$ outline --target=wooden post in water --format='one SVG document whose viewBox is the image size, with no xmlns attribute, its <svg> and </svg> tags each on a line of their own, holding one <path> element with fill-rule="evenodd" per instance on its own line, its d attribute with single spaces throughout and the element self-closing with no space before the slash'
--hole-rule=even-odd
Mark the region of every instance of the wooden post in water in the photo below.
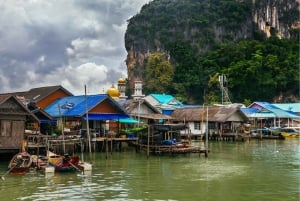
<svg viewBox="0 0 300 201">
<path fill-rule="evenodd" d="M 63 154 L 67 153 L 66 152 L 65 146 L 64 131 L 64 124 L 61 113 L 61 108 L 59 107 L 61 107 L 59 103 L 58 106 L 59 114 L 60 118 L 61 126 L 61 131 L 63 146 Z"/>
<path fill-rule="evenodd" d="M 201 110 L 201 119 L 200 128 L 200 132 L 199 136 L 200 134 L 199 139 L 199 150 L 200 148 L 199 153 L 199 158 L 201 155 L 201 151 L 202 153 L 201 147 L 203 146 L 202 142 L 203 144 L 202 139 L 203 134 L 202 131 L 204 129 L 202 129 L 204 118 L 204 103 Z M 205 147 L 204 145 L 204 149 L 206 149 Z"/>
<path fill-rule="evenodd" d="M 205 157 L 208 157 L 208 105 L 207 107 L 206 122 L 206 134 L 205 149 Z"/>
<path fill-rule="evenodd" d="M 108 136 L 105 137 L 105 141 L 106 155 L 106 160 L 108 157 Z"/>
<path fill-rule="evenodd" d="M 111 148 L 110 146 L 111 151 L 111 155 L 112 155 L 113 147 L 113 136 L 111 136 L 111 144 L 110 142 Z M 112 135 L 113 135 L 113 134 L 112 133 Z"/>
<path fill-rule="evenodd" d="M 150 133 L 150 129 L 151 131 L 149 124 L 148 127 L 148 134 L 147 147 L 147 158 L 149 158 L 149 153 L 150 151 L 149 152 L 150 140 L 150 135 L 149 137 Z"/>
</svg>

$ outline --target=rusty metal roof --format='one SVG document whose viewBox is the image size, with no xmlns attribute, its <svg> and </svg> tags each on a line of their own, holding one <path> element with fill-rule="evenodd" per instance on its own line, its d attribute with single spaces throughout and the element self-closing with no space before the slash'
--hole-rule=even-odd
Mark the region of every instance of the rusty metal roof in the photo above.
<svg viewBox="0 0 300 201">
<path fill-rule="evenodd" d="M 241 112 L 240 107 L 241 106 L 237 105 L 233 104 L 234 105 L 220 106 L 210 106 L 204 107 L 200 106 L 198 107 L 178 108 L 173 112 L 171 116 L 175 119 L 179 121 L 207 121 L 216 122 L 237 121 L 247 121 L 247 117 Z"/>
<path fill-rule="evenodd" d="M 7 95 L 22 96 L 27 100 L 33 101 L 34 102 L 38 102 L 43 99 L 47 97 L 49 95 L 60 89 L 70 96 L 73 96 L 73 94 L 60 85 L 55 85 L 57 86 L 49 86 L 34 88 L 30 89 L 29 91 L 15 92 L 4 94 L 1 95 Z"/>
<path fill-rule="evenodd" d="M 38 122 L 40 122 L 38 118 L 32 113 L 29 110 L 23 103 L 19 100 L 15 96 L 7 94 L 0 94 L 0 114 L 3 115 L 10 115 L 8 114 L 15 115 L 19 115 L 23 116 L 24 115 Z M 16 105 L 18 106 L 15 106 Z"/>
<path fill-rule="evenodd" d="M 146 111 L 153 113 L 161 113 L 158 109 L 151 105 L 148 101 L 144 99 L 136 100 L 131 99 L 129 100 L 128 100 L 122 104 L 121 105 L 119 101 L 119 103 L 124 110 L 128 113 L 131 114 L 135 114 L 138 109 L 139 105 L 141 107 L 146 107 L 149 109 Z"/>
<path fill-rule="evenodd" d="M 6 102 L 4 101 L 12 95 L 6 94 L 0 94 L 0 105 L 2 102 Z"/>
<path fill-rule="evenodd" d="M 141 114 L 139 115 L 141 118 L 150 119 L 158 120 L 161 119 L 173 119 L 173 117 L 168 115 L 158 114 Z"/>
</svg>

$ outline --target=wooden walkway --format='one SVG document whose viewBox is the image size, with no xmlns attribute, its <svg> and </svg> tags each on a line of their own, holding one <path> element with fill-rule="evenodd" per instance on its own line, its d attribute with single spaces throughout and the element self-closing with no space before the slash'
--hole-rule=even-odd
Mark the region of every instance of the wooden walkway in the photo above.
<svg viewBox="0 0 300 201">
<path fill-rule="evenodd" d="M 129 138 L 105 137 L 91 138 L 91 149 L 93 152 L 100 151 L 106 152 L 107 156 L 108 156 L 109 151 L 112 155 L 113 150 L 121 151 L 122 147 L 122 143 L 125 142 L 135 147 L 137 152 L 146 151 L 148 156 L 150 153 L 157 154 L 168 154 L 173 155 L 178 154 L 199 153 L 199 155 L 203 154 L 207 157 L 209 151 L 203 147 L 199 146 L 191 146 L 193 145 L 184 146 L 180 143 L 173 145 L 155 145 L 139 144 L 139 137 Z M 27 148 L 35 151 L 36 153 L 40 153 L 41 150 L 44 151 L 50 148 L 55 150 L 58 152 L 63 150 L 57 150 L 62 148 L 62 140 L 60 139 L 42 135 L 28 135 L 26 141 L 27 139 Z M 64 142 L 68 152 L 74 152 L 83 150 L 86 152 L 90 150 L 84 149 L 89 147 L 87 139 L 82 140 L 81 138 L 69 137 L 64 140 Z M 101 146 L 103 149 L 97 151 L 97 146 Z"/>
<path fill-rule="evenodd" d="M 67 136 L 63 139 L 61 138 L 44 135 L 31 134 L 29 135 L 27 134 L 25 138 L 26 145 L 25 146 L 26 149 L 35 154 L 46 154 L 46 151 L 50 149 L 54 150 L 57 153 L 63 154 L 66 153 L 73 153 L 81 149 L 82 143 L 80 138 L 79 137 L 71 136 Z"/>
<path fill-rule="evenodd" d="M 151 153 L 154 154 L 167 154 L 171 155 L 182 154 L 195 153 L 199 153 L 199 157 L 202 154 L 204 154 L 206 158 L 208 155 L 209 150 L 206 149 L 199 146 L 194 146 L 190 145 L 186 146 L 178 145 L 151 145 L 141 144 L 137 144 L 137 150 L 139 151 L 143 151 L 147 152 L 147 155 Z"/>
</svg>

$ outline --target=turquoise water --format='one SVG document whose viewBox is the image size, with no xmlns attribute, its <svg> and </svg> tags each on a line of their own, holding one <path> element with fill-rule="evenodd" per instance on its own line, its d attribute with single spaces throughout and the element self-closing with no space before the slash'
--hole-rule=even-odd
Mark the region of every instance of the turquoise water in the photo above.
<svg viewBox="0 0 300 201">
<path fill-rule="evenodd" d="M 6 201 L 17 200 L 78 200 L 82 201 L 87 200 L 146 201 L 176 201 L 197 201 L 201 200 L 210 201 L 300 201 L 300 147 L 298 139 L 280 141 L 273 140 L 242 142 L 209 142 L 210 152 L 207 159 L 202 155 L 194 154 L 171 156 L 151 156 L 147 158 L 145 153 L 135 153 L 135 150 L 125 146 L 125 150 L 109 154 L 107 160 L 105 153 L 83 154 L 84 160 L 93 164 L 92 172 L 83 174 L 79 173 L 69 173 L 49 175 L 45 175 L 32 171 L 23 176 L 15 176 L 9 175 L 0 181 L 0 200 Z M 0 161 L 0 172 L 5 173 L 8 161 Z"/>
</svg>

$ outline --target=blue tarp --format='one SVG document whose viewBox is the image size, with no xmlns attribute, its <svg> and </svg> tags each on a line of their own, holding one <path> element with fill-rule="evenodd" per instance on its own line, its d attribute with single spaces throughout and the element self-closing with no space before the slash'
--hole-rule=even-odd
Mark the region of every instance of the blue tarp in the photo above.
<svg viewBox="0 0 300 201">
<path fill-rule="evenodd" d="M 162 109 L 162 114 L 165 115 L 171 115 L 172 114 L 174 110 L 172 109 Z"/>
<path fill-rule="evenodd" d="M 46 112 L 50 115 L 55 118 L 63 116 L 65 117 L 68 116 L 75 116 L 79 117 L 85 114 L 87 109 L 89 110 L 102 101 L 107 98 L 107 94 L 102 94 L 100 95 L 92 95 L 84 96 L 86 95 L 76 96 L 72 96 L 60 98 L 58 99 L 47 107 L 45 108 L 45 112 Z"/>
</svg>

